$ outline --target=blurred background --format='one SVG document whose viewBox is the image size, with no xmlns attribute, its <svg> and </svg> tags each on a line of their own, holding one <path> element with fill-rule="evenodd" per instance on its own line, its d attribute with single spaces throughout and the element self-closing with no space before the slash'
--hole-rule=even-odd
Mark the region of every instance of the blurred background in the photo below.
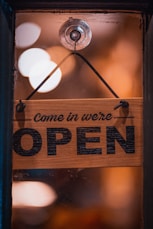
<svg viewBox="0 0 153 229">
<path fill-rule="evenodd" d="M 142 222 L 142 167 L 121 167 L 119 168 L 113 168 L 51 169 L 13 170 L 13 177 L 12 198 L 13 196 L 12 225 L 12 229 L 73 229 L 77 228 L 86 229 L 139 229 L 143 227 Z M 91 42 L 84 48 L 77 51 L 86 58 L 117 94 L 120 98 L 135 97 L 143 97 L 143 20 L 141 14 L 131 13 L 118 13 L 58 12 L 54 12 L 34 12 L 16 13 L 15 48 L 14 96 L 14 99 L 26 99 L 29 95 L 60 61 L 72 51 L 68 49 L 61 44 L 59 31 L 62 25 L 71 18 L 76 18 L 85 21 L 90 27 L 92 33 Z M 57 74 L 52 75 L 39 91 L 34 94 L 32 99 L 62 99 L 85 98 L 112 98 L 113 96 L 107 88 L 100 81 L 95 74 L 83 60 L 77 56 L 71 55 L 58 69 Z"/>
</svg>

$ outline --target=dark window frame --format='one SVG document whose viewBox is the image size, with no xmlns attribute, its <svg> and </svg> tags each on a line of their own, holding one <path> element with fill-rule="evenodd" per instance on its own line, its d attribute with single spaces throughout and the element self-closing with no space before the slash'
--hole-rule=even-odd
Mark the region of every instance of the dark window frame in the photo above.
<svg viewBox="0 0 153 229">
<path fill-rule="evenodd" d="M 151 229 L 153 226 L 153 219 L 152 215 L 153 209 L 153 168 L 152 164 L 153 158 L 152 134 L 153 126 L 153 120 L 152 116 L 153 110 L 153 89 L 152 91 L 153 83 L 153 63 L 152 65 L 153 57 L 153 18 L 151 21 L 151 17 L 153 12 L 153 4 L 151 0 L 127 0 L 121 1 L 105 0 L 103 1 L 99 0 L 91 1 L 93 0 L 84 1 L 80 0 L 76 1 L 69 0 L 65 1 L 55 0 L 57 1 L 48 0 L 44 1 L 38 0 L 0 0 L 0 100 L 1 98 L 0 107 L 0 229 L 11 229 L 11 194 L 12 172 L 12 128 L 13 106 L 13 67 L 14 59 L 13 55 L 14 37 L 14 31 L 15 13 L 19 10 L 32 10 L 55 9 L 60 10 L 64 9 L 73 10 L 81 9 L 86 10 L 100 10 L 107 11 L 113 10 L 138 11 L 145 15 L 145 19 L 144 44 L 144 110 L 143 114 L 144 148 L 144 160 L 143 169 L 144 173 L 143 184 L 143 213 L 144 229 Z"/>
</svg>

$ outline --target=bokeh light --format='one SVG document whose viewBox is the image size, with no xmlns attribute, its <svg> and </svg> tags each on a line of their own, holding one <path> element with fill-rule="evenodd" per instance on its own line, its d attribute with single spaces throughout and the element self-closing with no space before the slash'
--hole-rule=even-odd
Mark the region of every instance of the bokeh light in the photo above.
<svg viewBox="0 0 153 229">
<path fill-rule="evenodd" d="M 30 181 L 23 181 L 18 182 L 13 182 L 12 189 L 12 194 L 13 204 L 12 202 L 13 207 L 44 207 L 50 205 L 55 201 L 57 197 L 56 193 L 52 188 L 52 187 L 42 182 Z"/>
<path fill-rule="evenodd" d="M 50 75 L 49 79 L 38 89 L 38 93 L 39 92 L 43 93 L 48 92 L 56 88 L 60 82 L 61 80 L 62 74 L 60 69 L 58 68 L 52 75 L 51 73 L 56 67 L 57 66 L 55 62 L 47 60 L 43 60 L 38 62 L 31 68 L 31 69 L 29 73 L 29 81 L 31 85 L 34 89 L 38 87 L 41 82 L 49 75 Z"/>
<path fill-rule="evenodd" d="M 29 49 L 23 52 L 20 56 L 18 60 L 18 68 L 21 74 L 26 77 L 29 77 L 29 73 L 31 69 L 31 67 L 32 67 L 38 62 L 42 60 L 50 60 L 50 57 L 48 53 L 44 50 L 40 48 L 33 48 Z"/>
<path fill-rule="evenodd" d="M 17 48 L 26 48 L 34 44 L 38 39 L 40 35 L 41 31 L 41 27 L 38 25 L 34 23 L 30 22 L 26 22 L 21 24 L 16 28 L 15 33 L 15 43 Z"/>
</svg>

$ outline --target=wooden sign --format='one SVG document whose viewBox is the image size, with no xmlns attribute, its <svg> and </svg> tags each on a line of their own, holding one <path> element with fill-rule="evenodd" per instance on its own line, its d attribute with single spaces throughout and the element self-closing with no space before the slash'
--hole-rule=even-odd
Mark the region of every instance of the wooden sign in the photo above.
<svg viewBox="0 0 153 229">
<path fill-rule="evenodd" d="M 26 106 L 23 112 L 16 112 L 16 105 L 20 102 L 15 100 L 14 107 L 14 121 L 13 148 L 13 169 L 51 168 L 76 168 L 95 167 L 118 166 L 142 166 L 142 150 L 143 146 L 142 125 L 142 98 L 131 98 L 125 99 L 129 105 L 128 107 L 118 105 L 122 99 L 118 99 L 90 99 L 68 100 L 35 100 L 23 101 Z"/>
</svg>

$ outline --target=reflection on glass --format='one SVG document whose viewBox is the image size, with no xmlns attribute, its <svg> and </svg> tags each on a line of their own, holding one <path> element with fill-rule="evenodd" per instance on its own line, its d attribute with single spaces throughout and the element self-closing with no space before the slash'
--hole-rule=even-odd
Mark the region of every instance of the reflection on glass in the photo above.
<svg viewBox="0 0 153 229">
<path fill-rule="evenodd" d="M 37 24 L 30 22 L 32 23 L 26 22 L 21 24 L 16 28 L 15 33 L 15 43 L 16 47 L 21 48 L 26 48 L 32 45 L 37 41 L 39 37 L 41 32 L 41 28 Z M 27 34 L 27 30 L 28 32 L 28 37 Z"/>
<path fill-rule="evenodd" d="M 36 64 L 41 61 L 50 60 L 50 57 L 48 53 L 44 50 L 40 48 L 30 48 L 32 49 L 28 49 L 21 54 L 18 59 L 18 69 L 21 74 L 25 77 L 29 77 L 30 76 L 29 74 L 32 67 Z"/>
<path fill-rule="evenodd" d="M 104 14 L 102 13 L 47 13 L 17 13 L 16 22 L 16 26 L 18 26 L 24 22 L 31 21 L 41 27 L 41 33 L 38 40 L 30 47 L 28 49 L 16 47 L 15 51 L 16 57 L 15 66 L 17 70 L 15 76 L 15 88 L 14 92 L 15 99 L 26 99 L 33 89 L 30 84 L 28 79 L 25 75 L 20 66 L 21 61 L 21 57 L 24 57 L 26 53 L 38 48 L 48 57 L 57 64 L 71 51 L 64 48 L 60 42 L 59 31 L 64 22 L 65 22 L 71 17 L 81 19 L 81 18 L 89 24 L 92 34 L 92 38 L 90 44 L 85 48 L 79 51 L 94 67 L 116 93 L 121 97 L 135 97 L 142 96 L 142 31 L 142 22 L 141 15 L 137 14 L 113 13 Z M 100 81 L 86 64 L 77 56 L 71 56 L 61 65 L 62 79 L 56 90 L 50 91 L 42 94 L 37 92 L 31 99 L 52 99 L 87 98 L 112 97 L 112 95 L 106 87 Z M 32 59 L 24 60 L 26 68 L 26 76 L 28 74 L 32 64 L 34 62 L 40 57 L 39 53 L 36 57 L 32 55 Z M 26 35 L 28 40 L 28 29 Z"/>
<path fill-rule="evenodd" d="M 46 183 L 47 189 L 44 184 L 44 195 L 48 195 L 46 191 L 50 192 L 50 197 L 52 200 L 49 205 L 43 206 L 35 206 L 31 203 L 24 206 L 13 206 L 13 228 L 29 228 L 58 229 L 81 228 L 86 229 L 94 228 L 99 229 L 103 228 L 108 229 L 112 228 L 113 229 L 140 229 L 141 205 L 141 168 L 90 168 L 88 169 L 71 169 L 37 170 L 24 170 L 14 171 L 13 175 L 15 184 L 16 183 L 37 181 Z M 38 187 L 34 189 L 34 187 L 31 183 L 31 192 L 28 188 L 29 198 L 35 193 L 36 197 L 33 198 L 40 203 L 44 198 Z M 50 186 L 51 191 L 47 188 Z"/>
<path fill-rule="evenodd" d="M 17 182 L 42 182 L 50 187 L 51 193 L 55 195 L 49 205 L 41 206 L 26 205 L 22 206 L 13 205 L 12 229 L 79 229 L 139 229 L 141 224 L 141 182 L 142 178 L 141 173 L 141 168 L 132 168 L 84 168 L 80 169 L 74 168 L 41 170 L 43 169 L 21 170 L 13 170 L 13 183 L 21 184 Z M 84 49 L 79 52 L 86 57 L 120 97 L 137 97 L 142 96 L 142 25 L 141 16 L 137 14 L 117 13 L 110 13 L 106 14 L 100 13 L 44 13 L 24 12 L 16 14 L 16 27 L 25 22 L 30 21 L 37 24 L 42 29 L 38 39 L 29 48 L 38 48 L 43 50 L 47 56 L 47 60 L 51 58 L 57 65 L 66 54 L 70 52 L 60 45 L 59 30 L 62 24 L 70 17 L 79 18 L 85 20 L 90 26 L 92 33 L 92 39 L 89 45 Z M 62 78 L 58 86 L 55 90 L 44 93 L 37 92 L 32 99 L 50 99 L 93 98 L 108 98 L 113 96 L 107 89 L 95 76 L 89 67 L 80 59 L 74 56 L 61 65 Z M 29 75 L 29 67 L 34 59 L 30 62 L 26 61 L 26 74 L 21 70 L 19 64 L 21 55 L 26 51 L 25 47 L 17 46 L 15 49 L 16 58 L 15 63 L 16 67 L 14 95 L 14 99 L 25 99 L 31 93 L 33 89 L 29 82 L 29 77 L 23 77 Z M 38 191 L 37 187 L 34 193 L 38 199 L 43 199 L 43 196 Z M 31 184 L 31 197 L 34 190 Z M 44 188 L 43 195 L 47 196 L 45 189 Z"/>
<path fill-rule="evenodd" d="M 17 208 L 20 207 L 20 208 L 25 207 L 42 207 L 50 205 L 56 200 L 57 196 L 55 192 L 52 187 L 42 182 L 34 181 L 16 181 L 18 182 L 13 182 L 12 188 L 13 202 L 12 201 L 13 206 Z"/>
</svg>

